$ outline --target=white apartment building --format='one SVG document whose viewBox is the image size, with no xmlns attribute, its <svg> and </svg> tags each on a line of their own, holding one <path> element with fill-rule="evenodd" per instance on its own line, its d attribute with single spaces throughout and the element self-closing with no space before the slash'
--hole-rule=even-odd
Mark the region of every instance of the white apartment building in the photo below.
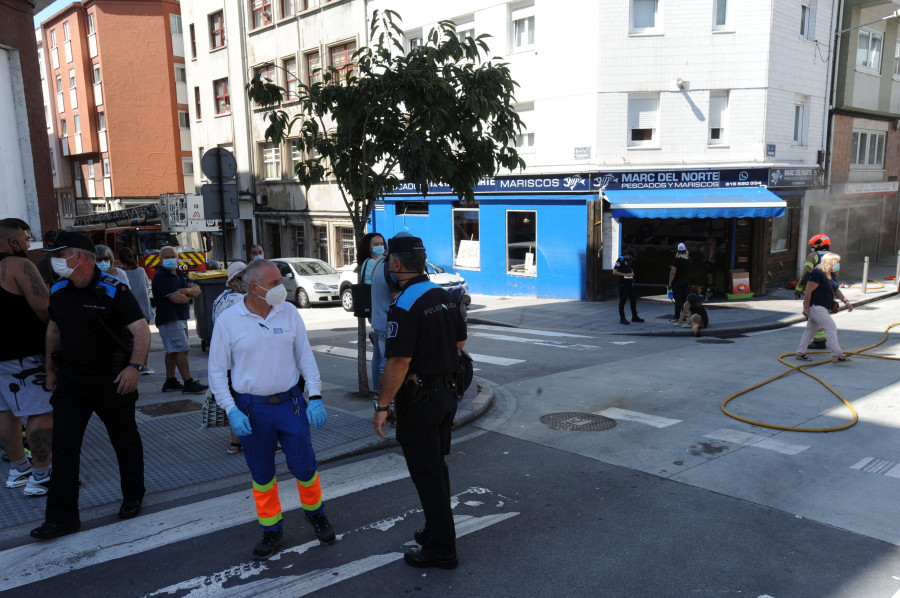
<svg viewBox="0 0 900 598">
<path fill-rule="evenodd" d="M 355 257 L 353 232 L 346 206 L 333 184 L 316 185 L 307 193 L 293 177 L 293 166 L 301 157 L 292 143 L 274 144 L 266 142 L 264 112 L 247 100 L 245 87 L 257 71 L 288 90 L 288 101 L 284 109 L 293 115 L 298 104 L 289 100 L 297 92 L 299 80 L 309 83 L 316 68 L 349 66 L 351 54 L 365 42 L 365 16 L 363 0 L 188 0 L 181 3 L 185 35 L 187 76 L 193 104 L 191 119 L 194 160 L 198 165 L 203 152 L 213 147 L 225 147 L 235 154 L 238 167 L 237 180 L 242 219 L 228 246 L 239 248 L 230 252 L 234 258 L 245 258 L 251 243 L 261 243 L 268 257 L 297 256 L 316 257 L 338 267 L 349 264 Z M 207 182 L 199 168 L 194 171 L 196 187 Z"/>
<path fill-rule="evenodd" d="M 515 185 L 488 183 L 476 189 L 477 207 L 457 205 L 446 189 L 424 198 L 400 194 L 386 200 L 374 223 L 388 234 L 405 226 L 422 235 L 430 255 L 439 263 L 461 268 L 475 292 L 594 299 L 615 287 L 608 274 L 623 246 L 638 246 L 645 283 L 664 285 L 676 243 L 685 242 L 695 252 L 706 251 L 710 237 L 714 241 L 717 288 L 727 290 L 729 269 L 749 269 L 752 289 L 757 293 L 794 279 L 806 249 L 801 233 L 805 203 L 820 196 L 821 163 L 826 144 L 826 103 L 831 67 L 835 3 L 830 0 L 771 0 L 767 2 L 724 0 L 509 1 L 460 0 L 451 4 L 405 0 L 370 0 L 366 11 L 393 9 L 402 16 L 408 44 L 413 46 L 441 20 L 451 19 L 463 35 L 488 35 L 491 54 L 508 63 L 519 86 L 515 101 L 527 128 L 519 137 L 519 148 L 528 166 Z M 410 224 L 413 212 L 447 219 L 447 227 Z M 461 230 L 467 231 L 466 261 L 459 260 Z M 471 260 L 471 240 L 480 238 L 480 261 Z M 709 203 L 730 206 L 721 210 L 708 207 Z M 702 272 L 696 272 L 697 283 L 706 282 Z M 570 194 L 564 202 L 555 190 Z"/>
</svg>

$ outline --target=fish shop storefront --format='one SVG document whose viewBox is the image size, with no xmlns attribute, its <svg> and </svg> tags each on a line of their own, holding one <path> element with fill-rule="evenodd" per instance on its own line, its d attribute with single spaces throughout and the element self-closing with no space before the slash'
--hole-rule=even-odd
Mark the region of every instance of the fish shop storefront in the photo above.
<svg viewBox="0 0 900 598">
<path fill-rule="evenodd" d="M 501 296 L 529 296 L 542 298 L 585 299 L 588 235 L 588 203 L 597 203 L 598 193 L 592 189 L 589 175 L 567 175 L 501 177 L 482 179 L 476 187 L 474 203 L 460 202 L 447 186 L 433 185 L 427 197 L 401 189 L 378 203 L 373 211 L 370 230 L 381 233 L 386 239 L 405 229 L 423 239 L 429 261 L 446 269 L 456 271 L 465 278 L 472 293 Z"/>
</svg>

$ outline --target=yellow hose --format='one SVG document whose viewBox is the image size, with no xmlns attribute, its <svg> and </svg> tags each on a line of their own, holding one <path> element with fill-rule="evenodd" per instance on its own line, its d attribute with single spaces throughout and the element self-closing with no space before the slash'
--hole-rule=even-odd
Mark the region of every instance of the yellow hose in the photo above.
<svg viewBox="0 0 900 598">
<path fill-rule="evenodd" d="M 722 402 L 721 409 L 727 416 L 748 424 L 773 429 L 798 432 L 814 432 L 818 433 L 833 432 L 848 429 L 857 423 L 858 415 L 852 404 L 826 382 L 820 378 L 810 373 L 805 369 L 819 366 L 831 362 L 830 358 L 824 361 L 796 365 L 787 362 L 783 359 L 789 356 L 793 357 L 796 353 L 786 353 L 779 356 L 778 360 L 791 369 L 731 395 Z M 727 410 L 726 405 L 734 399 L 749 392 L 788 375 L 795 371 L 798 371 L 818 381 L 847 406 L 852 414 L 852 420 L 848 423 L 837 427 L 825 428 L 807 428 L 784 426 L 756 421 L 741 417 Z M 845 352 L 845 354 L 890 360 L 900 361 L 900 358 L 880 355 L 869 355 L 864 352 L 879 346 L 887 341 L 890 330 L 894 327 L 900 326 L 900 322 L 889 325 L 885 330 L 882 340 L 872 345 L 853 352 Z M 830 353 L 826 351 L 815 351 L 808 354 L 817 354 Z"/>
<path fill-rule="evenodd" d="M 885 286 L 882 282 L 871 279 L 868 279 L 867 283 L 873 283 L 879 285 L 876 289 L 885 288 Z M 862 283 L 858 283 L 860 284 L 854 284 L 849 287 L 850 288 L 862 288 Z"/>
</svg>

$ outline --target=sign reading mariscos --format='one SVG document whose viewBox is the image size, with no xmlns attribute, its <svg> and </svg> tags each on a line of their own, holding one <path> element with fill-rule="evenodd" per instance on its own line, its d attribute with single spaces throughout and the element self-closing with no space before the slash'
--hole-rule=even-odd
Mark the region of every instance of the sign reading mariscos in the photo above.
<svg viewBox="0 0 900 598">
<path fill-rule="evenodd" d="M 767 185 L 769 170 L 764 168 L 732 169 L 662 170 L 522 176 L 504 177 L 489 177 L 479 180 L 473 189 L 474 193 L 491 194 L 532 193 L 585 193 L 609 190 L 689 189 L 712 188 L 756 187 Z M 389 195 L 396 196 L 419 195 L 413 183 L 403 183 Z M 436 184 L 429 187 L 429 195 L 442 195 L 453 194 L 448 185 Z"/>
</svg>

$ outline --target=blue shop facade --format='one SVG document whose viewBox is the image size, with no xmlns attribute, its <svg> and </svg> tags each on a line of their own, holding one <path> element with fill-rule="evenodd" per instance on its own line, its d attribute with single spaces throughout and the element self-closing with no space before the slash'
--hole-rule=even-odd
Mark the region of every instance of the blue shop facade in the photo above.
<svg viewBox="0 0 900 598">
<path fill-rule="evenodd" d="M 740 263 L 766 262 L 769 247 L 764 232 L 771 229 L 771 221 L 785 215 L 788 202 L 767 188 L 770 168 L 604 172 L 483 178 L 474 189 L 474 202 L 460 201 L 447 186 L 433 185 L 426 196 L 417 193 L 410 183 L 378 202 L 371 216 L 369 230 L 381 233 L 386 238 L 405 230 L 423 239 L 430 262 L 464 276 L 472 293 L 501 296 L 599 300 L 611 298 L 615 284 L 610 272 L 623 247 L 640 240 L 638 264 L 650 275 L 663 279 L 674 243 L 690 241 L 700 247 L 713 228 L 720 239 L 721 264 L 723 271 Z M 798 208 L 803 186 L 795 184 L 789 190 Z M 781 239 L 776 245 L 788 253 L 796 241 Z M 754 234 L 749 236 L 737 228 L 750 224 Z"/>
</svg>

